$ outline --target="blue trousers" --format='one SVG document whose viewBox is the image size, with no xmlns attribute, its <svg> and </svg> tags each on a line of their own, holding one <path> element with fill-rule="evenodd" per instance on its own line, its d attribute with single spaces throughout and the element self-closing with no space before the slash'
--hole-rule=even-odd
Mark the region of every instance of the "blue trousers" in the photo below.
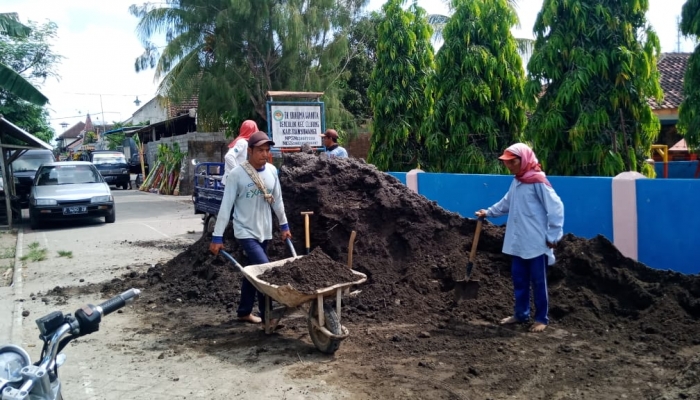
<svg viewBox="0 0 700 400">
<path fill-rule="evenodd" d="M 530 284 L 532 284 L 535 308 L 535 321 L 546 325 L 549 323 L 548 316 L 548 297 L 546 272 L 547 268 L 547 255 L 543 255 L 530 259 L 525 259 L 515 256 L 512 258 L 512 276 L 515 298 L 514 315 L 517 320 L 522 321 L 528 321 L 530 316 Z"/>
<path fill-rule="evenodd" d="M 251 314 L 254 306 L 256 295 L 258 299 L 258 307 L 260 311 L 260 316 L 264 321 L 265 309 L 265 295 L 261 293 L 243 276 L 241 287 L 241 297 L 237 313 L 238 317 L 243 317 Z M 268 263 L 269 261 L 266 253 L 268 241 L 259 242 L 255 239 L 238 239 L 238 242 L 242 247 L 248 259 L 248 265 L 254 265 Z"/>
</svg>

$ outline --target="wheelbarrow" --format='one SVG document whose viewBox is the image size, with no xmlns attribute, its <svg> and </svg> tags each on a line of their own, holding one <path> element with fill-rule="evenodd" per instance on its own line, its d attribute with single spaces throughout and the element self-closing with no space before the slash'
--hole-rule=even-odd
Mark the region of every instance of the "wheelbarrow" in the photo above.
<svg viewBox="0 0 700 400">
<path fill-rule="evenodd" d="M 289 247 L 292 251 L 292 257 L 273 262 L 243 267 L 226 251 L 221 250 L 220 253 L 232 263 L 256 289 L 266 295 L 264 327 L 267 334 L 272 333 L 283 316 L 300 308 L 308 308 L 307 315 L 307 323 L 310 337 L 316 348 L 327 354 L 332 354 L 337 351 L 342 341 L 350 335 L 347 328 L 341 325 L 341 308 L 342 296 L 351 286 L 364 283 L 368 279 L 365 274 L 352 270 L 357 279 L 352 282 L 346 282 L 327 287 L 317 289 L 311 293 L 303 293 L 288 285 L 279 286 L 259 279 L 258 276 L 270 269 L 275 268 L 302 257 L 297 255 L 289 239 L 287 239 Z M 324 300 L 335 298 L 335 307 L 326 304 Z M 272 309 L 271 299 L 282 305 Z M 275 319 L 274 325 L 270 322 Z"/>
</svg>

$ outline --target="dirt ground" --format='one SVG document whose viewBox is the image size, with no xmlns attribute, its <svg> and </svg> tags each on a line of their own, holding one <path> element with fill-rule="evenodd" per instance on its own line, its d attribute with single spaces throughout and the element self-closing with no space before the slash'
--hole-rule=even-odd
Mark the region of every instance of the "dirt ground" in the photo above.
<svg viewBox="0 0 700 400">
<path fill-rule="evenodd" d="M 309 341 L 306 316 L 299 312 L 284 320 L 285 327 L 267 337 L 259 327 L 234 322 L 241 277 L 231 266 L 207 253 L 208 239 L 200 240 L 168 262 L 151 267 L 135 266 L 128 275 L 94 287 L 109 296 L 129 287 L 145 288 L 144 296 L 135 308 L 142 317 L 144 328 L 161 331 L 173 351 L 189 349 L 212 354 L 223 348 L 240 350 L 240 356 L 226 361 L 256 368 L 295 364 L 294 376 L 322 380 L 362 398 L 501 399 L 700 399 L 700 301 L 700 278 L 667 271 L 654 270 L 626 258 L 603 236 L 588 240 L 566 235 L 555 251 L 559 262 L 548 270 L 551 325 L 542 335 L 527 332 L 528 325 L 503 327 L 495 323 L 512 312 L 512 293 L 509 258 L 500 252 L 505 228 L 486 223 L 479 244 L 473 277 L 481 282 L 480 298 L 454 304 L 451 291 L 455 280 L 462 278 L 476 222 L 448 212 L 411 191 L 395 179 L 356 159 L 328 159 L 304 154 L 288 156 L 280 170 L 285 204 L 297 250 L 304 248 L 302 211 L 315 211 L 311 219 L 311 244 L 339 262 L 346 262 L 349 232 L 357 230 L 353 267 L 369 276 L 359 296 L 345 300 L 342 321 L 351 334 L 333 357 L 320 354 Z M 276 239 L 268 251 L 271 261 L 289 256 L 283 243 Z M 225 246 L 245 266 L 245 258 L 228 231 Z M 60 288 L 48 294 L 68 297 L 71 288 Z"/>
</svg>

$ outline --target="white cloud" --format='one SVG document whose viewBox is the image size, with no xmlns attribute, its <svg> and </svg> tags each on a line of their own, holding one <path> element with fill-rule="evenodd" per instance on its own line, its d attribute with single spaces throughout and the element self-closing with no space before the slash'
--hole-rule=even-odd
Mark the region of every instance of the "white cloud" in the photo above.
<svg viewBox="0 0 700 400">
<path fill-rule="evenodd" d="M 54 43 L 54 51 L 65 57 L 59 68 L 60 81 L 49 80 L 40 88 L 50 101 L 52 125 L 58 136 L 63 130 L 59 123 L 66 122 L 70 126 L 85 119 L 85 115 L 89 112 L 94 123 L 126 120 L 138 107 L 133 103 L 137 95 L 142 102 L 148 101 L 155 93 L 157 87 L 152 70 L 135 73 L 134 61 L 142 52 L 142 47 L 135 33 L 137 19 L 129 14 L 128 7 L 136 2 L 132 0 L 93 1 L 79 0 L 32 0 L 28 1 L 6 0 L 0 12 L 18 12 L 22 21 L 31 20 L 42 22 L 48 19 L 58 24 L 58 37 Z"/>
</svg>

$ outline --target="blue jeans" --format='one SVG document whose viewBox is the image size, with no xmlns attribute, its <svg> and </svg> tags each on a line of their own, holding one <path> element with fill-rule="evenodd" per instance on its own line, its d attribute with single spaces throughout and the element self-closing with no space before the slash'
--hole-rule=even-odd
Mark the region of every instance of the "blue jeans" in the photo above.
<svg viewBox="0 0 700 400">
<path fill-rule="evenodd" d="M 523 322 L 529 320 L 530 314 L 530 284 L 532 284 L 535 308 L 535 321 L 546 325 L 548 324 L 548 303 L 547 280 L 546 272 L 547 268 L 547 255 L 543 255 L 530 259 L 525 259 L 515 256 L 512 258 L 512 276 L 515 298 L 514 315 L 516 319 Z"/>
<path fill-rule="evenodd" d="M 260 292 L 243 276 L 241 287 L 241 297 L 237 313 L 237 317 L 243 317 L 251 314 L 254 306 L 256 295 L 258 299 L 258 307 L 260 311 L 260 316 L 264 321 L 265 311 L 265 295 Z M 266 254 L 267 246 L 269 241 L 258 242 L 256 239 L 238 239 L 238 242 L 242 247 L 248 259 L 248 265 L 254 265 L 268 263 L 269 260 Z"/>
</svg>

